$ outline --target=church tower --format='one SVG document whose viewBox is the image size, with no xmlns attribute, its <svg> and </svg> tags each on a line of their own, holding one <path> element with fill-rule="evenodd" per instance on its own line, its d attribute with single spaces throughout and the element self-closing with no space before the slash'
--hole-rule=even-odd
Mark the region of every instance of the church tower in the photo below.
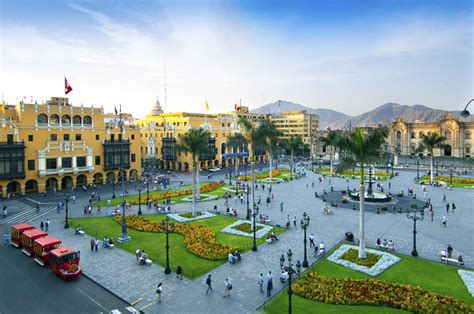
<svg viewBox="0 0 474 314">
<path fill-rule="evenodd" d="M 156 116 L 161 114 L 164 113 L 164 112 L 158 99 L 158 96 L 154 104 L 152 109 L 151 114 L 152 115 Z"/>
</svg>

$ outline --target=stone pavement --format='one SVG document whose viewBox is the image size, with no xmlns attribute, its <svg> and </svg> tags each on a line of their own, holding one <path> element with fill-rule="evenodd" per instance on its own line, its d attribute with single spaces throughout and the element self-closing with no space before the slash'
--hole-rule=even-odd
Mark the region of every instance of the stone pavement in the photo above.
<svg viewBox="0 0 474 314">
<path fill-rule="evenodd" d="M 214 291 L 209 295 L 205 295 L 206 286 L 204 282 L 207 275 L 193 281 L 185 279 L 177 280 L 175 274 L 165 275 L 161 266 L 142 267 L 137 265 L 135 256 L 118 249 L 104 249 L 91 253 L 89 245 L 90 236 L 77 237 L 72 229 L 63 229 L 61 221 L 58 215 L 50 227 L 51 234 L 58 236 L 66 244 L 81 250 L 84 273 L 106 288 L 129 302 L 145 298 L 134 307 L 150 312 L 205 313 L 211 311 L 223 313 L 239 312 L 248 313 L 254 312 L 267 298 L 259 292 L 257 281 L 259 273 L 266 274 L 270 269 L 273 273 L 275 292 L 282 287 L 278 279 L 280 271 L 279 256 L 292 248 L 294 261 L 303 259 L 303 231 L 293 227 L 282 235 L 277 243 L 260 245 L 257 252 L 249 251 L 243 255 L 243 261 L 235 266 L 227 263 L 212 271 Z M 272 224 L 285 224 L 287 215 L 296 216 L 299 222 L 305 210 L 311 218 L 308 234 L 315 233 L 316 242 L 323 241 L 328 249 L 342 240 L 346 231 L 351 231 L 358 238 L 358 211 L 342 208 L 334 209 L 334 215 L 326 216 L 322 214 L 323 201 L 314 197 L 314 191 L 330 190 L 329 179 L 319 183 L 315 174 L 309 173 L 307 177 L 283 184 L 273 185 L 274 201 L 270 209 L 263 204 L 268 191 L 257 190 L 262 197 L 260 213 L 270 216 Z M 466 189 L 443 190 L 439 188 L 427 187 L 429 196 L 434 204 L 435 214 L 433 223 L 426 214 L 425 220 L 417 223 L 417 249 L 420 257 L 438 261 L 440 250 L 450 244 L 454 247 L 454 256 L 463 255 L 467 267 L 474 268 L 474 245 L 472 240 L 474 215 L 473 210 L 474 193 Z M 411 254 L 413 220 L 408 220 L 405 214 L 382 213 L 366 212 L 366 233 L 367 245 L 373 246 L 377 238 L 393 239 L 398 253 Z M 413 184 L 413 172 L 403 171 L 401 175 L 392 179 L 392 194 L 412 186 L 421 195 L 421 187 Z M 447 213 L 447 227 L 441 227 L 441 217 L 446 213 L 442 197 L 445 193 L 449 202 L 456 202 L 457 211 Z M 225 210 L 222 199 L 214 202 L 198 203 L 197 210 L 210 210 L 216 202 L 220 211 Z M 229 298 L 223 298 L 224 288 L 224 281 L 226 277 L 230 278 L 234 287 Z M 156 285 L 163 281 L 163 300 L 161 304 L 154 303 Z M 242 204 L 232 200 L 229 206 L 237 208 L 239 216 L 245 216 L 246 201 Z M 331 178 L 332 184 L 336 190 L 346 188 L 345 179 Z M 190 210 L 190 204 L 178 204 L 173 206 L 173 211 L 181 212 Z M 77 209 L 72 210 L 71 216 L 81 216 L 80 204 L 76 204 Z M 310 264 L 315 260 L 308 246 L 308 255 Z M 357 180 L 350 180 L 350 188 L 357 187 Z M 284 211 L 280 212 L 280 202 L 284 202 Z M 310 187 L 314 179 L 316 188 Z M 389 183 L 384 182 L 386 191 Z"/>
</svg>

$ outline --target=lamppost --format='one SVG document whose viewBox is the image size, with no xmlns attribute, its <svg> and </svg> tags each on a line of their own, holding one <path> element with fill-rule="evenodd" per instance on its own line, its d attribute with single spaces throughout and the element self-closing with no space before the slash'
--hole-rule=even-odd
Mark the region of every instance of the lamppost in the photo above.
<svg viewBox="0 0 474 314">
<path fill-rule="evenodd" d="M 232 159 L 229 159 L 228 165 L 229 169 L 229 185 L 233 186 L 232 185 L 232 178 L 231 180 L 232 176 Z"/>
<path fill-rule="evenodd" d="M 370 164 L 369 169 L 369 179 L 368 186 L 367 195 L 371 195 L 373 194 L 372 183 L 373 183 L 372 180 L 372 167 Z M 362 176 L 362 173 L 361 174 Z"/>
<path fill-rule="evenodd" d="M 124 164 L 124 146 L 122 137 L 124 132 L 123 131 L 123 123 L 121 107 L 120 105 L 119 123 L 120 129 L 119 143 L 120 147 L 120 170 L 119 172 L 121 176 L 122 196 L 122 224 L 121 222 L 122 230 L 122 235 L 118 238 L 118 242 L 123 243 L 131 240 L 127 233 L 126 214 L 125 209 L 126 205 L 125 194 L 125 184 L 124 179 L 125 175 Z"/>
<path fill-rule="evenodd" d="M 253 242 L 252 251 L 257 251 L 256 238 L 256 230 L 257 232 L 256 223 L 256 217 L 258 213 L 258 208 L 254 202 L 253 207 L 253 211 L 252 215 L 253 219 Z"/>
<path fill-rule="evenodd" d="M 115 191 L 115 178 L 113 178 L 112 181 L 112 186 L 113 190 L 112 199 L 115 199 L 116 198 Z"/>
<path fill-rule="evenodd" d="M 148 174 L 147 174 L 145 178 L 146 189 L 147 197 L 147 202 L 149 199 L 149 184 L 150 178 Z"/>
<path fill-rule="evenodd" d="M 468 107 L 470 103 L 474 101 L 474 99 L 471 99 L 466 105 L 463 111 L 461 111 L 461 116 L 465 118 L 469 116 L 470 114 L 471 113 L 467 110 L 467 106 Z"/>
<path fill-rule="evenodd" d="M 310 222 L 310 218 L 308 214 L 305 211 L 303 214 L 303 218 L 301 219 L 300 224 L 301 227 L 304 231 L 304 254 L 303 267 L 308 267 L 307 252 L 307 243 L 306 232 Z"/>
<path fill-rule="evenodd" d="M 67 229 L 70 227 L 68 219 L 68 204 L 70 196 L 69 197 L 69 193 L 70 192 L 66 191 L 65 198 L 66 208 L 65 219 L 65 223 L 64 228 Z"/>
<path fill-rule="evenodd" d="M 288 291 L 288 313 L 291 314 L 292 312 L 292 293 L 293 295 L 292 286 L 292 274 L 297 273 L 292 266 L 294 266 L 291 264 L 292 258 L 292 252 L 290 248 L 287 253 L 288 265 L 285 269 L 288 273 L 289 277 L 288 278 L 289 282 Z M 280 264 L 283 268 L 284 261 L 285 263 L 285 258 L 283 254 L 280 258 Z"/>
<path fill-rule="evenodd" d="M 249 220 L 250 218 L 250 213 L 249 200 L 249 196 L 250 190 L 248 185 L 246 185 L 244 189 L 245 195 L 246 193 L 246 198 L 247 212 L 246 219 Z"/>
<path fill-rule="evenodd" d="M 162 231 L 164 231 L 166 235 L 166 267 L 164 272 L 165 274 L 169 274 L 171 273 L 171 269 L 169 263 L 169 233 L 173 233 L 174 231 L 174 224 L 172 221 L 170 224 L 169 219 L 169 218 L 167 215 L 165 220 L 162 220 L 162 225 L 161 223 L 162 229 Z"/>
<path fill-rule="evenodd" d="M 138 204 L 139 208 L 138 211 L 138 215 L 142 215 L 141 206 L 141 192 L 142 190 L 141 181 L 137 180 L 137 185 L 136 189 L 138 192 L 139 197 L 138 198 Z"/>
<path fill-rule="evenodd" d="M 450 172 L 450 185 L 452 188 L 453 182 L 453 170 L 451 167 Z"/>
<path fill-rule="evenodd" d="M 419 159 L 417 156 L 416 160 L 417 172 L 417 177 L 416 177 L 418 181 L 419 177 Z"/>
<path fill-rule="evenodd" d="M 424 217 L 424 213 L 422 210 L 421 214 L 421 218 L 416 215 L 417 211 L 417 208 L 416 203 L 413 208 L 414 208 L 414 210 L 413 215 L 409 216 L 411 215 L 407 214 L 407 218 L 409 219 L 413 219 L 414 224 L 413 235 L 413 249 L 411 253 L 412 256 L 417 257 L 418 255 L 416 248 L 416 233 L 417 235 L 416 226 L 416 222 L 417 220 L 421 220 L 422 221 Z"/>
</svg>

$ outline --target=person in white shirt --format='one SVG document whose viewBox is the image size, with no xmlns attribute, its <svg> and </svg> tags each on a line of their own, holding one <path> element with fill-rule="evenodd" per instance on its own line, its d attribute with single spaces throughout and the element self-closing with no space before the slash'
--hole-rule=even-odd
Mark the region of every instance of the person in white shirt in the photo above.
<svg viewBox="0 0 474 314">
<path fill-rule="evenodd" d="M 282 271 L 281 275 L 280 276 L 280 280 L 282 283 L 286 282 L 286 281 L 289 277 L 289 275 L 287 271 Z"/>
<path fill-rule="evenodd" d="M 323 242 L 321 241 L 319 246 L 319 250 L 320 252 L 324 252 L 325 251 L 325 247 Z"/>
</svg>

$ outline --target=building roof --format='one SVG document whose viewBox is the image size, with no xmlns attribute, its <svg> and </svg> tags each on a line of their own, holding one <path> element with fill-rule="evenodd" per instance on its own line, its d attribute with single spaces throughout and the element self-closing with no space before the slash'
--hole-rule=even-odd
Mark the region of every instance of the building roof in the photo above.
<svg viewBox="0 0 474 314">
<path fill-rule="evenodd" d="M 163 113 L 165 113 L 164 112 L 158 99 L 158 96 L 155 102 L 151 111 L 151 115 L 159 115 Z"/>
<path fill-rule="evenodd" d="M 43 237 L 35 240 L 35 242 L 43 246 L 54 245 L 62 242 L 58 239 L 54 237 L 48 235 L 48 236 Z"/>
</svg>

